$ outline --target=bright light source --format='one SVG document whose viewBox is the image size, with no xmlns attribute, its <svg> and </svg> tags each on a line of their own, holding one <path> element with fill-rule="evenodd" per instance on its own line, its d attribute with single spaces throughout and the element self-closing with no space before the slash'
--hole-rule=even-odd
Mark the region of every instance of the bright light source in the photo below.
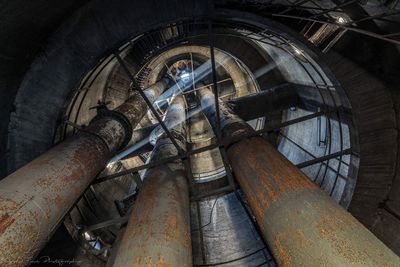
<svg viewBox="0 0 400 267">
<path fill-rule="evenodd" d="M 339 17 L 338 16 L 336 20 L 338 24 L 344 24 L 348 21 L 346 19 L 340 16 Z"/>
<path fill-rule="evenodd" d="M 189 78 L 190 77 L 189 73 L 184 73 L 179 77 L 184 78 Z"/>
<path fill-rule="evenodd" d="M 182 81 L 186 83 L 187 82 L 190 80 L 190 74 L 187 72 L 183 72 L 180 76 L 180 77 L 182 80 Z"/>
<path fill-rule="evenodd" d="M 90 234 L 90 233 L 86 231 L 86 232 L 83 233 L 83 235 L 86 241 L 88 241 L 88 242 L 93 248 L 97 250 L 101 250 L 102 246 L 102 244 L 96 239 L 95 241 L 95 237 Z"/>
<path fill-rule="evenodd" d="M 110 170 L 113 168 L 116 162 L 112 160 L 106 165 L 106 167 L 109 171 Z"/>
<path fill-rule="evenodd" d="M 102 246 L 100 242 L 94 241 L 89 242 L 89 244 L 95 249 L 99 251 L 100 249 L 101 251 Z"/>
<path fill-rule="evenodd" d="M 91 235 L 87 232 L 84 232 L 84 236 L 86 240 L 91 240 L 92 239 Z"/>
</svg>

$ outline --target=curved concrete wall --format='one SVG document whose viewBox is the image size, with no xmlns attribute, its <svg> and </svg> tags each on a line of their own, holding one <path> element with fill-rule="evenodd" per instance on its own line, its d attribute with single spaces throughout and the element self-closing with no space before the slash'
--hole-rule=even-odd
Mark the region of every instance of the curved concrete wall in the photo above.
<svg viewBox="0 0 400 267">
<path fill-rule="evenodd" d="M 190 18 L 206 15 L 205 3 L 201 1 L 175 1 L 174 12 L 163 12 L 171 6 L 171 1 L 136 1 L 120 0 L 114 1 L 104 0 L 90 1 L 90 3 L 78 11 L 74 15 L 49 41 L 44 53 L 35 60 L 26 74 L 20 87 L 15 102 L 15 111 L 11 115 L 8 144 L 10 152 L 8 161 L 10 170 L 16 169 L 51 147 L 55 128 L 64 104 L 72 89 L 76 88 L 83 76 L 93 67 L 97 64 L 98 60 L 134 36 L 147 31 L 159 25 L 167 24 L 179 18 Z"/>
<path fill-rule="evenodd" d="M 65 101 L 86 73 L 97 64 L 98 60 L 106 56 L 115 48 L 123 44 L 131 37 L 179 19 L 207 16 L 206 1 L 178 0 L 173 2 L 174 8 L 170 9 L 172 1 L 160 0 L 156 1 L 104 0 L 94 0 L 78 11 L 49 40 L 43 53 L 34 61 L 19 88 L 15 103 L 15 109 L 11 116 L 8 143 L 10 152 L 9 169 L 12 170 L 24 164 L 45 151 L 51 146 L 55 128 L 62 112 Z M 375 214 L 382 199 L 389 191 L 393 178 L 397 154 L 397 131 L 392 120 L 394 113 L 391 102 L 384 90 L 384 86 L 377 84 L 367 86 L 361 75 L 355 75 L 357 79 L 348 76 L 352 73 L 351 67 L 345 69 L 341 67 L 342 62 L 337 63 L 336 74 L 342 80 L 353 105 L 357 105 L 357 126 L 363 134 L 360 134 L 360 154 L 363 161 L 361 165 L 365 167 L 358 178 L 363 182 L 358 184 L 350 209 L 359 219 L 372 228 L 377 218 Z M 289 30 L 279 24 L 244 13 L 228 11 L 220 11 L 219 16 L 235 17 L 239 20 L 256 20 L 260 26 L 266 23 L 278 29 L 285 35 L 290 36 Z M 381 103 L 371 103 L 367 96 L 374 100 L 386 100 Z M 299 37 L 295 37 L 301 41 L 306 41 Z M 346 69 L 350 73 L 343 73 Z M 373 188 L 369 188 L 372 182 Z"/>
</svg>

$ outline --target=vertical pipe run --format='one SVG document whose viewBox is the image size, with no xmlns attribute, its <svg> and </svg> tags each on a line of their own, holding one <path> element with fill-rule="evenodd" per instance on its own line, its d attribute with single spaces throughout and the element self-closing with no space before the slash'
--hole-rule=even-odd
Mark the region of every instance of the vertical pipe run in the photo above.
<svg viewBox="0 0 400 267">
<path fill-rule="evenodd" d="M 219 100 L 220 118 L 221 141 L 226 147 L 230 144 L 241 139 L 243 135 L 251 134 L 255 131 L 245 122 L 232 112 L 232 110 L 223 102 Z M 214 95 L 209 88 L 205 88 L 196 92 L 204 113 L 208 119 L 213 129 L 216 130 L 217 126 L 217 119 L 216 110 Z"/>
<path fill-rule="evenodd" d="M 113 111 L 103 112 L 93 119 L 87 128 L 64 141 L 0 181 L 0 266 L 23 266 L 28 265 L 30 260 L 37 255 L 60 224 L 64 216 L 83 193 L 91 182 L 104 167 L 113 154 L 130 139 L 132 130 L 142 118 L 147 110 L 147 105 L 141 96 L 136 93 L 123 104 Z M 146 89 L 146 93 L 154 100 L 166 87 L 169 81 L 163 80 Z"/>
<path fill-rule="evenodd" d="M 224 144 L 228 147 L 227 152 L 233 172 L 247 199 L 250 207 L 263 234 L 280 266 L 400 266 L 400 259 L 357 220 L 335 202 L 323 191 L 306 177 L 303 173 L 284 157 L 271 145 L 261 137 L 255 137 L 240 139 L 241 135 L 253 132 L 252 128 L 233 113 L 225 104 L 220 102 L 221 125 Z M 204 90 L 198 93 L 201 103 L 205 108 L 213 93 L 209 90 Z M 205 112 L 211 124 L 215 125 L 212 105 L 208 105 Z"/>
<path fill-rule="evenodd" d="M 148 169 L 144 177 L 143 186 L 134 206 L 124 235 L 118 249 L 114 266 L 118 267 L 133 266 L 192 266 L 189 207 L 189 191 L 183 163 L 179 160 L 174 162 Z M 182 96 L 177 96 L 173 101 L 167 111 L 165 122 L 167 126 L 174 125 L 171 132 L 182 151 L 186 150 L 185 103 Z M 169 138 L 164 135 L 158 139 L 152 154 L 151 161 L 178 155 L 178 151 Z"/>
</svg>

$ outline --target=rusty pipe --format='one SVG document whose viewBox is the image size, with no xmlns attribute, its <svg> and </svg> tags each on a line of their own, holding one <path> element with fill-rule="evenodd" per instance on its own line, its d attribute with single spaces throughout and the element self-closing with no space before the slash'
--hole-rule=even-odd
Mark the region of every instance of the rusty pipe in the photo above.
<svg viewBox="0 0 400 267">
<path fill-rule="evenodd" d="M 249 205 L 264 236 L 280 266 L 400 266 L 400 259 L 387 247 L 349 213 L 336 203 L 322 190 L 264 139 L 260 137 L 240 138 L 240 134 L 253 132 L 249 125 L 239 119 L 222 101 L 220 105 L 221 123 L 223 141 L 227 146 L 227 154 L 234 174 L 248 201 Z M 213 96 L 211 90 L 204 90 L 199 95 L 202 104 L 210 101 Z M 215 106 L 211 105 L 205 110 L 208 117 L 215 120 L 215 116 L 210 116 Z M 215 121 L 210 124 L 215 125 Z"/>
<path fill-rule="evenodd" d="M 118 267 L 133 266 L 192 266 L 190 230 L 189 199 L 189 191 L 183 163 L 179 160 L 174 162 L 148 169 L 144 176 L 143 186 L 135 203 L 127 226 L 116 255 L 114 266 Z M 177 96 L 168 108 L 165 121 L 166 125 L 174 125 L 171 132 L 181 149 L 185 151 L 186 146 L 185 103 L 182 96 Z M 177 155 L 177 149 L 165 135 L 157 140 L 150 161 L 155 161 Z M 176 125 L 176 121 L 181 122 Z"/>
<path fill-rule="evenodd" d="M 220 125 L 222 142 L 227 146 L 231 143 L 241 139 L 243 135 L 248 135 L 253 133 L 254 131 L 251 127 L 238 116 L 234 113 L 228 105 L 221 101 L 219 101 L 220 117 Z M 218 128 L 217 125 L 216 108 L 214 95 L 209 87 L 208 87 L 201 90 L 197 91 L 197 96 L 200 102 L 202 109 L 214 131 Z"/>
<path fill-rule="evenodd" d="M 86 189 L 91 182 L 104 167 L 113 154 L 125 143 L 130 139 L 131 129 L 135 127 L 146 113 L 147 107 L 145 102 L 137 92 L 123 104 L 113 111 L 103 111 L 91 121 L 88 127 L 62 142 L 32 161 L 0 181 L 0 266 L 21 266 L 28 265 L 30 260 L 36 256 L 62 221 L 64 216 Z M 153 100 L 166 88 L 168 81 L 162 80 L 146 90 L 146 94 Z"/>
</svg>

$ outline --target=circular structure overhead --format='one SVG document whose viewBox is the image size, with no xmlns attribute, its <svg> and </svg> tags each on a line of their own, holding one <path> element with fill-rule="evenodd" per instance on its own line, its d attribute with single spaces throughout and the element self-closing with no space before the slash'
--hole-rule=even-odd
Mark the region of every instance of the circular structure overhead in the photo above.
<svg viewBox="0 0 400 267">
<path fill-rule="evenodd" d="M 277 4 L 273 7 L 257 10 L 260 3 L 239 3 L 252 1 L 218 1 L 210 17 L 209 5 L 200 1 L 177 1 L 172 12 L 162 12 L 171 8 L 171 2 L 93 0 L 75 12 L 50 39 L 42 54 L 37 57 L 25 74 L 19 87 L 9 125 L 7 156 L 9 172 L 17 169 L 60 142 L 83 130 L 102 109 L 113 110 L 139 91 L 152 86 L 161 80 L 168 85 L 153 106 L 155 111 L 149 110 L 134 130 L 128 146 L 118 152 L 69 212 L 64 224 L 75 242 L 82 248 L 96 267 L 111 262 L 121 228 L 141 191 L 142 181 L 146 175 L 146 165 L 151 162 L 154 146 L 159 138 L 167 136 L 159 121 L 166 118 L 168 108 L 178 95 L 183 95 L 186 108 L 187 153 L 171 160 L 183 159 L 190 184 L 193 261 L 196 266 L 234 263 L 240 266 L 274 266 L 266 241 L 262 238 L 249 210 L 246 198 L 237 184 L 226 154 L 227 148 L 203 111 L 199 92 L 210 90 L 263 138 L 337 202 L 394 248 L 399 247 L 382 228 L 382 212 L 391 212 L 391 225 L 396 225 L 396 205 L 389 207 L 392 182 L 397 166 L 397 129 L 395 109 L 385 83 L 375 78 L 358 65 L 333 52 L 326 54 L 339 39 L 354 33 L 370 36 L 397 44 L 396 33 L 382 35 L 367 23 L 364 30 L 360 30 L 366 18 L 357 18 L 350 2 L 333 9 L 329 1 L 322 1 L 321 7 L 306 9 L 295 4 L 288 6 Z M 277 20 L 295 21 L 290 29 Z M 254 253 L 246 254 L 252 248 L 258 248 Z M 172 129 L 169 136 L 177 137 Z M 371 7 L 365 9 L 372 15 Z M 325 12 L 326 17 L 315 12 Z"/>
<path fill-rule="evenodd" d="M 352 149 L 357 150 L 357 132 L 352 122 L 352 108 L 345 92 L 329 69 L 320 59 L 317 52 L 289 34 L 280 35 L 272 25 L 224 19 L 214 22 L 213 27 L 217 33 L 214 40 L 217 44 L 227 38 L 243 45 L 241 51 L 253 50 L 253 55 L 241 60 L 244 56 L 237 52 L 233 54 L 234 48 L 227 43 L 215 49 L 216 78 L 220 99 L 234 106 L 240 105 L 241 99 L 248 99 L 242 109 L 251 110 L 262 93 L 285 94 L 288 87 L 292 89 L 296 97 L 282 107 L 258 107 L 265 112 L 250 118 L 248 122 L 267 139 L 274 143 L 278 150 L 293 163 L 298 165 L 310 179 L 316 182 L 344 207 L 348 207 L 355 185 L 358 166 L 358 156 L 348 153 Z M 154 105 L 160 116 L 164 116 L 167 107 L 174 94 L 184 93 L 188 104 L 189 124 L 189 145 L 194 151 L 217 143 L 216 136 L 207 119 L 200 111 L 192 112 L 199 108 L 195 92 L 213 84 L 212 69 L 210 62 L 210 47 L 205 45 L 209 38 L 201 32 L 206 30 L 206 22 L 185 21 L 154 30 L 134 38 L 120 50 L 124 61 L 142 88 L 146 88 L 166 76 L 170 77 L 169 88 Z M 110 55 L 104 58 L 85 78 L 70 99 L 64 117 L 78 126 L 88 123 L 96 113 L 91 107 L 103 102 L 111 108 L 123 103 L 135 87 L 114 56 Z M 191 172 L 195 180 L 200 183 L 198 191 L 217 190 L 227 186 L 226 167 L 218 147 L 190 156 Z M 118 180 L 111 181 L 105 186 L 95 185 L 92 192 L 97 200 L 90 205 L 97 207 L 90 211 L 98 217 L 110 218 L 122 211 L 112 203 L 115 196 L 122 193 L 118 198 L 123 199 L 122 195 L 136 192 L 137 182 L 125 183 L 129 175 Z M 87 247 L 96 255 L 107 258 L 109 254 L 109 249 L 115 241 L 107 231 L 114 231 L 112 235 L 116 236 L 116 229 L 104 231 L 86 232 L 92 237 L 97 237 L 97 243 L 88 243 Z M 147 162 L 150 158 L 151 144 L 145 143 L 148 149 L 123 158 L 118 168 L 108 171 L 115 172 Z M 79 213 L 74 213 L 66 224 L 72 235 L 81 240 L 77 226 L 87 224 Z M 152 127 L 157 121 L 150 110 L 136 130 Z M 58 130 L 59 137 L 64 138 L 77 130 L 72 124 L 61 124 Z M 138 46 L 150 40 L 160 40 L 150 46 L 151 50 L 138 52 Z M 192 35 L 188 32 L 179 33 L 179 29 L 185 29 L 190 27 L 200 34 Z M 187 73 L 191 79 L 185 81 L 181 75 Z M 109 198 L 109 190 L 113 190 L 113 198 Z M 172 32 L 176 35 L 166 35 Z M 94 224 L 96 220 L 88 223 Z"/>
</svg>

